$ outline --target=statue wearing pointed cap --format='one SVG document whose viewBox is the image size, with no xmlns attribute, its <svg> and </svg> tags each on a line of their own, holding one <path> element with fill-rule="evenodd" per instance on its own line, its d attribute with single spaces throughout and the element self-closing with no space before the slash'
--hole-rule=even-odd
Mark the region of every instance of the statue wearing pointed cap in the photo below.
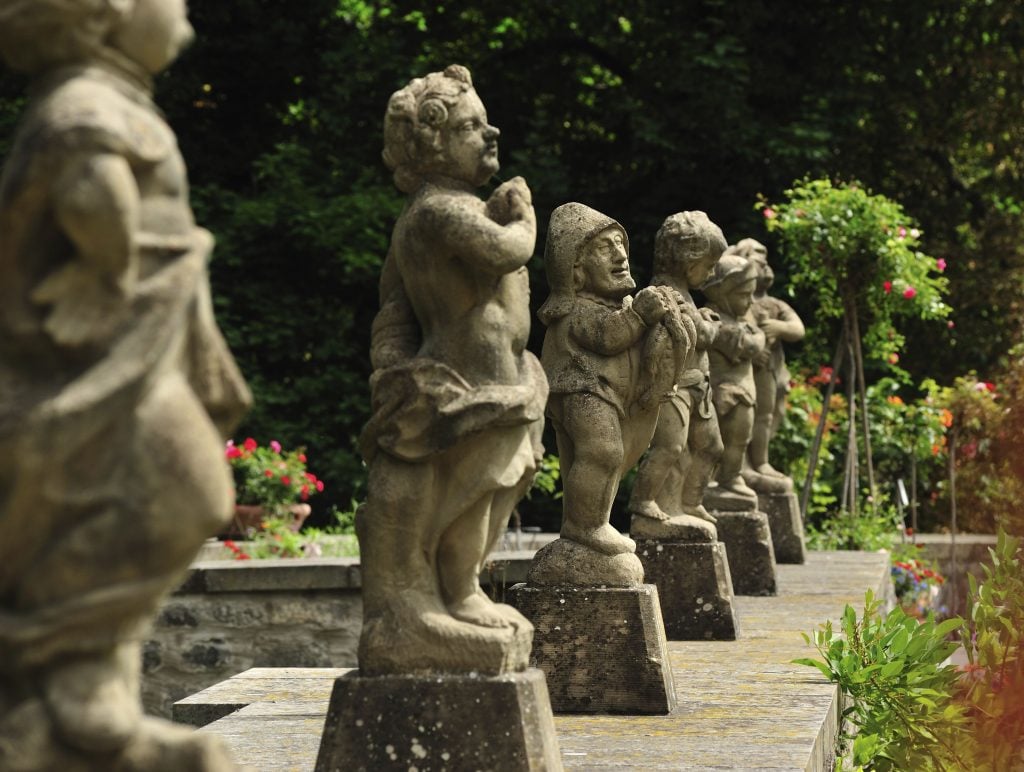
<svg viewBox="0 0 1024 772">
<path fill-rule="evenodd" d="M 485 202 L 474 192 L 498 171 L 497 129 L 490 125 L 467 68 L 456 65 L 414 80 L 391 96 L 386 114 L 384 159 L 408 201 L 394 228 L 380 283 L 381 308 L 373 324 L 371 344 L 373 414 L 360 439 L 369 470 L 367 503 L 359 509 L 356 522 L 362 557 L 364 620 L 358 658 L 363 675 L 457 673 L 499 674 L 527 667 L 533 626 L 512 607 L 492 602 L 480 587 L 478 577 L 485 559 L 506 526 L 512 507 L 530 486 L 542 448 L 540 443 L 547 386 L 539 361 L 525 349 L 529 328 L 527 263 L 534 251 L 536 224 L 528 186 L 518 177 L 499 186 Z"/>
<path fill-rule="evenodd" d="M 722 257 L 702 289 L 710 301 L 707 307 L 718 314 L 721 324 L 709 352 L 710 375 L 714 405 L 717 413 L 724 449 L 716 476 L 717 487 L 709 489 L 704 499 L 715 508 L 729 510 L 757 510 L 757 494 L 746 485 L 741 474 L 743 461 L 752 433 L 756 395 L 752 361 L 764 349 L 765 336 L 748 315 L 756 284 L 757 270 L 753 263 L 739 255 L 727 254 Z"/>
<path fill-rule="evenodd" d="M 679 297 L 666 287 L 649 287 L 630 297 L 635 285 L 629 270 L 627 235 L 619 222 L 580 203 L 568 203 L 552 212 L 544 258 L 551 294 L 538 313 L 547 328 L 541 358 L 552 389 L 547 412 L 555 428 L 564 488 L 562 538 L 608 556 L 634 552 L 635 544 L 609 524 L 610 511 L 622 474 L 633 466 L 650 443 L 660 406 L 671 392 L 684 361 L 693 349 L 696 333 L 690 320 L 679 315 Z"/>
</svg>

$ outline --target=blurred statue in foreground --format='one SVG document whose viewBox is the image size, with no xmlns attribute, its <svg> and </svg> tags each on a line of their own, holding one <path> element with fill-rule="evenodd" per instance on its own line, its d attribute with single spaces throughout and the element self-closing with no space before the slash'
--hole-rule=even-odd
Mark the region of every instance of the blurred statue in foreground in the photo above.
<svg viewBox="0 0 1024 772">
<path fill-rule="evenodd" d="M 782 343 L 798 341 L 804 337 L 805 329 L 800 317 L 784 300 L 766 294 L 774 280 L 774 274 L 767 261 L 767 251 L 764 245 L 753 239 L 747 238 L 730 247 L 727 252 L 745 257 L 753 263 L 757 272 L 757 280 L 750 314 L 765 336 L 765 349 L 752 361 L 756 393 L 755 419 L 743 474 L 748 485 L 759 492 L 784 492 L 792 489 L 792 480 L 769 464 L 769 443 L 784 416 L 791 376 L 786 364 Z"/>
<path fill-rule="evenodd" d="M 533 626 L 512 607 L 491 602 L 477 581 L 483 562 L 507 524 L 513 506 L 530 486 L 542 449 L 540 442 L 548 386 L 538 360 L 525 349 L 530 326 L 527 263 L 533 252 L 537 227 L 528 186 L 518 177 L 501 184 L 485 202 L 474 193 L 498 171 L 497 138 L 465 67 L 455 65 L 415 80 L 391 96 L 386 115 L 384 159 L 408 201 L 395 226 L 380 283 L 381 307 L 372 327 L 373 415 L 362 436 L 362 450 L 369 467 L 368 499 L 356 517 L 362 557 L 364 622 L 358 658 L 362 675 L 441 672 L 497 674 L 527 667 Z"/>
<path fill-rule="evenodd" d="M 696 307 L 690 291 L 705 282 L 727 245 L 721 230 L 702 211 L 678 213 L 667 218 L 656 234 L 653 285 L 664 285 L 677 291 L 681 299 L 680 310 L 693 324 L 696 334 L 696 345 L 685 361 L 683 372 L 670 399 L 662 407 L 651 446 L 637 473 L 629 508 L 633 516 L 631 535 L 635 537 L 667 538 L 686 535 L 694 529 L 713 537 L 714 529 L 694 521 L 716 522 L 700 502 L 723 450 L 716 413 L 712 401 L 708 351 L 719 331 L 718 315 L 709 309 Z"/>
<path fill-rule="evenodd" d="M 765 335 L 753 322 L 748 314 L 752 304 L 758 271 L 752 262 L 738 255 L 726 254 L 720 260 L 702 289 L 709 300 L 708 307 L 720 317 L 720 326 L 709 352 L 710 375 L 713 399 L 717 413 L 724 449 L 716 476 L 717 485 L 708 489 L 704 501 L 714 509 L 731 510 L 756 510 L 758 502 L 756 492 L 747 486 L 741 474 L 743 462 L 753 430 L 756 396 L 752 362 L 764 349 Z"/>
<path fill-rule="evenodd" d="M 627 235 L 618 221 L 579 203 L 571 203 L 558 207 L 551 215 L 545 258 L 551 294 L 538 313 L 547 328 L 541 357 L 552 387 L 547 412 L 555 428 L 564 487 L 562 540 L 572 542 L 597 555 L 612 556 L 635 552 L 635 543 L 609 524 L 610 512 L 622 475 L 634 465 L 651 442 L 660 406 L 670 395 L 697 337 L 691 319 L 680 314 L 678 293 L 667 287 L 647 287 L 631 297 L 635 284 L 629 269 Z M 595 583 L 614 583 L 609 577 L 594 576 Z"/>
<path fill-rule="evenodd" d="M 11 66 L 33 75 L 33 91 L 0 180 L 0 768 L 7 770 L 209 770 L 230 768 L 214 739 L 141 715 L 139 694 L 140 642 L 164 595 L 175 587 L 200 545 L 229 521 L 233 491 L 221 444 L 249 403 L 248 392 L 213 319 L 206 267 L 213 239 L 193 223 L 184 164 L 174 135 L 151 100 L 153 75 L 166 67 L 192 36 L 183 0 L 0 0 L 0 52 Z"/>
</svg>

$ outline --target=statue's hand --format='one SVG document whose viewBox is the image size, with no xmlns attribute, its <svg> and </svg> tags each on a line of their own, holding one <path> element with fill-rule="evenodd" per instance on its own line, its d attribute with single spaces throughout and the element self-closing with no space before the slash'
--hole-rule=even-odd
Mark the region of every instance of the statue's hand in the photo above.
<svg viewBox="0 0 1024 772">
<path fill-rule="evenodd" d="M 761 329 L 769 339 L 773 342 L 786 330 L 786 323 L 781 320 L 775 319 L 766 319 L 759 324 Z"/>
<path fill-rule="evenodd" d="M 632 308 L 641 318 L 646 325 L 650 326 L 660 321 L 669 310 L 669 302 L 660 287 L 646 287 L 638 292 L 634 298 Z"/>
<path fill-rule="evenodd" d="M 492 194 L 487 202 L 487 213 L 490 219 L 502 225 L 521 220 L 533 220 L 535 216 L 533 208 L 531 191 L 522 177 L 517 176 L 501 184 Z"/>
<path fill-rule="evenodd" d="M 757 366 L 763 368 L 769 366 L 770 362 L 770 353 L 767 349 L 763 349 L 753 356 L 753 363 Z"/>
<path fill-rule="evenodd" d="M 44 280 L 32 293 L 32 300 L 39 305 L 52 305 L 43 326 L 57 344 L 68 347 L 104 343 L 126 316 L 130 304 L 124 284 L 114 283 L 108 275 L 94 271 L 77 263 L 70 263 Z"/>
</svg>

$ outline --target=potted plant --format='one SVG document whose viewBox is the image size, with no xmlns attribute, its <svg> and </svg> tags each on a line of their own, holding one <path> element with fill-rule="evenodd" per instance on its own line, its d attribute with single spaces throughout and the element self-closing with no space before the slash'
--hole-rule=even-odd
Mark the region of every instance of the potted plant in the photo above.
<svg viewBox="0 0 1024 772">
<path fill-rule="evenodd" d="M 308 498 L 324 490 L 324 483 L 306 468 L 307 459 L 303 448 L 285 451 L 279 442 L 272 440 L 265 446 L 261 446 L 250 436 L 239 446 L 231 439 L 226 444 L 225 455 L 232 469 L 235 487 L 235 518 L 225 533 L 232 535 L 245 535 L 257 528 L 268 518 L 289 519 L 293 531 L 298 531 L 311 511 Z"/>
</svg>

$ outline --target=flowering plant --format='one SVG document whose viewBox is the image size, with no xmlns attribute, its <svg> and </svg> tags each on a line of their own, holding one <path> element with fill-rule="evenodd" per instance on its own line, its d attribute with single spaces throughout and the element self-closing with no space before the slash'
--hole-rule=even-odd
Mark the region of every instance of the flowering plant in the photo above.
<svg viewBox="0 0 1024 772">
<path fill-rule="evenodd" d="M 307 458 L 303 449 L 284 451 L 279 442 L 272 440 L 265 446 L 261 446 L 250 436 L 239 446 L 229 439 L 225 449 L 225 455 L 229 462 L 234 476 L 236 499 L 237 504 L 257 504 L 266 507 L 268 514 L 283 516 L 291 505 L 306 501 L 313 495 L 324 490 L 324 483 L 306 469 Z"/>
<path fill-rule="evenodd" d="M 946 317 L 951 310 L 943 299 L 948 290 L 945 259 L 937 260 L 919 251 L 921 232 L 899 204 L 879 195 L 872 195 L 857 183 L 832 183 L 829 179 L 804 180 L 784 192 L 788 200 L 774 205 L 758 201 L 768 231 L 779 236 L 779 247 L 790 271 L 790 291 L 802 289 L 815 294 L 819 299 L 822 314 L 829 317 L 842 318 L 854 303 L 867 323 L 863 333 L 865 355 L 895 365 L 904 339 L 894 325 L 896 317 L 930 319 Z"/>
<path fill-rule="evenodd" d="M 907 550 L 895 549 L 893 555 L 893 562 L 890 570 L 896 595 L 901 607 L 908 616 L 923 618 L 928 611 L 933 609 L 933 604 L 938 595 L 939 588 L 946 580 L 936 569 L 932 562 L 910 555 L 900 555 Z M 909 544 L 908 549 L 915 549 Z"/>
</svg>

